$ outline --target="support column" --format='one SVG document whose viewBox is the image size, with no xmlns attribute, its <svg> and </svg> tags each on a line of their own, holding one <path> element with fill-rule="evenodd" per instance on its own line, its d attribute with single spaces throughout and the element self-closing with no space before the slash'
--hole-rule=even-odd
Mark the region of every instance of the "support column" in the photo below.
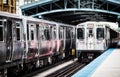
<svg viewBox="0 0 120 77">
<path fill-rule="evenodd" d="M 64 0 L 64 9 L 68 8 L 67 7 L 67 0 Z"/>
<path fill-rule="evenodd" d="M 80 0 L 78 0 L 78 9 L 80 9 Z"/>
<path fill-rule="evenodd" d="M 94 9 L 94 0 L 92 0 L 92 9 Z"/>
</svg>

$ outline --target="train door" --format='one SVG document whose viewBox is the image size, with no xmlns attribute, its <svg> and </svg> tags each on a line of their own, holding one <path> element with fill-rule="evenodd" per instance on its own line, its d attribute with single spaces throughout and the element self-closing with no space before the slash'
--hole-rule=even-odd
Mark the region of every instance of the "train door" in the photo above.
<svg viewBox="0 0 120 77">
<path fill-rule="evenodd" d="M 85 30 L 87 29 L 84 28 L 85 24 L 84 26 L 79 25 L 81 26 L 76 29 L 76 35 L 77 33 L 76 38 L 76 50 L 82 50 L 86 49 L 85 36 L 86 35 L 85 32 L 86 34 Z"/>
<path fill-rule="evenodd" d="M 76 49 L 76 27 L 73 27 L 73 33 L 72 38 L 73 36 L 72 47 L 74 49 Z"/>
<path fill-rule="evenodd" d="M 51 47 L 52 46 L 51 43 L 52 45 L 51 40 L 51 34 L 50 25 L 46 24 L 46 26 L 44 28 L 44 32 L 46 44 L 47 52 L 46 54 L 50 55 Z"/>
<path fill-rule="evenodd" d="M 41 36 L 40 34 L 41 38 L 41 43 L 40 41 L 41 45 L 40 43 L 40 49 L 39 53 L 42 58 L 41 57 L 40 63 L 46 65 L 47 65 L 48 62 L 51 63 L 51 58 L 50 57 L 52 48 L 50 47 L 52 47 L 51 44 L 52 44 L 51 41 L 51 30 L 50 32 L 51 28 L 50 30 L 50 25 L 46 23 L 41 23 L 41 26 L 39 30 L 40 30 Z"/>
<path fill-rule="evenodd" d="M 30 59 L 34 58 L 37 52 L 37 47 L 38 49 L 37 45 L 38 47 L 36 39 L 37 36 L 35 35 L 37 35 L 36 30 L 36 24 L 32 23 L 28 23 L 27 27 L 28 26 L 29 26 L 28 29 L 28 34 L 29 32 L 28 38 L 29 36 L 28 47 L 28 59 Z"/>
<path fill-rule="evenodd" d="M 66 40 L 65 43 L 66 41 L 65 48 L 65 53 L 66 57 L 69 57 L 70 53 L 70 46 L 71 42 L 70 31 L 70 27 L 66 27 L 66 31 L 65 32 L 66 36 Z"/>
<path fill-rule="evenodd" d="M 40 56 L 42 56 L 49 55 L 50 51 L 50 36 L 51 38 L 50 34 L 50 30 L 48 25 L 44 23 L 41 23 L 39 28 L 40 34 L 40 39 L 41 37 L 40 43 L 40 47 L 38 48 L 40 48 L 39 52 Z"/>
<path fill-rule="evenodd" d="M 42 34 L 42 28 L 41 23 L 37 29 L 39 30 L 37 30 L 38 34 L 37 32 L 38 36 L 38 54 L 40 55 L 41 46 L 42 38 L 43 37 Z"/>
<path fill-rule="evenodd" d="M 66 35 L 65 30 L 66 30 L 63 26 L 61 29 L 61 33 L 62 33 L 61 37 L 63 41 L 63 50 L 65 50 L 65 49 L 66 41 L 65 43 L 66 39 Z"/>
<path fill-rule="evenodd" d="M 22 26 L 22 21 L 19 21 L 15 23 L 16 29 L 16 31 L 14 31 L 16 34 L 16 39 L 17 41 L 15 46 L 16 46 L 15 48 L 16 54 L 14 54 L 18 56 L 15 56 L 17 60 L 18 59 L 22 58 L 24 49 L 23 36 L 23 28 L 22 30 L 23 24 Z"/>
<path fill-rule="evenodd" d="M 22 26 L 20 22 L 14 20 L 13 22 L 12 20 L 12 46 L 13 44 L 12 49 L 12 56 L 11 60 L 17 60 L 22 58 L 22 51 L 23 53 L 22 42 L 20 41 L 21 39 L 21 33 L 22 35 L 21 26 Z"/>
<path fill-rule="evenodd" d="M 87 49 L 90 50 L 94 49 L 95 40 L 94 42 L 95 39 L 94 36 L 95 38 L 94 25 L 92 24 L 89 25 L 88 23 L 88 26 L 86 30 L 87 30 L 87 40 L 86 38 Z"/>
<path fill-rule="evenodd" d="M 59 52 L 62 53 L 62 58 L 66 57 L 65 56 L 65 53 L 63 52 L 65 49 L 65 32 L 64 27 L 60 26 L 59 29 Z"/>
<path fill-rule="evenodd" d="M 106 27 L 105 29 L 106 29 L 105 33 L 106 31 L 106 46 L 109 47 L 110 45 L 110 33 L 109 28 Z"/>
<path fill-rule="evenodd" d="M 71 33 L 71 49 L 72 55 L 75 55 L 75 35 L 74 31 L 75 33 L 75 28 L 73 26 Z"/>
<path fill-rule="evenodd" d="M 46 44 L 45 39 L 44 31 L 44 27 L 41 23 L 40 25 L 39 30 L 39 55 L 42 56 L 45 52 L 46 49 L 45 44 Z"/>
<path fill-rule="evenodd" d="M 12 38 L 13 40 L 12 33 L 13 35 L 13 31 L 12 27 L 13 29 L 12 22 L 11 20 L 7 20 L 7 32 L 6 36 L 7 34 L 6 39 L 6 48 L 7 46 L 6 59 L 7 61 L 11 61 L 12 55 L 13 45 L 13 41 Z"/>
<path fill-rule="evenodd" d="M 52 35 L 51 40 L 52 38 L 51 42 L 52 50 L 51 48 L 51 53 L 55 53 L 57 50 L 57 39 L 56 41 L 57 34 L 55 33 L 57 33 L 56 29 L 56 25 L 51 25 L 51 29 L 50 27 L 51 33 L 51 37 Z"/>
<path fill-rule="evenodd" d="M 71 42 L 70 48 L 72 49 L 73 37 L 73 27 L 70 32 Z"/>
<path fill-rule="evenodd" d="M 69 47 L 69 56 L 73 55 L 72 54 L 71 50 L 72 52 L 72 32 L 73 28 L 71 26 L 68 31 L 68 35 L 69 41 L 68 39 L 69 43 L 68 41 L 69 45 L 68 49 Z"/>
<path fill-rule="evenodd" d="M 0 63 L 5 62 L 6 58 L 6 21 L 0 20 Z"/>
</svg>

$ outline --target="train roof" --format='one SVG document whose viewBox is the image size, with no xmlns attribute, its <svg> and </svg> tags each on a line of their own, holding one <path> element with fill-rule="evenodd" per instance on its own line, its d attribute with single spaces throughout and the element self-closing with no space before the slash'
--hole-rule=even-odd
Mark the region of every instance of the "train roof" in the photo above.
<svg viewBox="0 0 120 77">
<path fill-rule="evenodd" d="M 105 26 L 111 29 L 112 30 L 116 31 L 116 32 L 120 33 L 118 30 L 118 25 L 119 27 L 118 23 L 113 22 L 109 22 L 99 21 L 100 22 L 94 21 L 86 21 L 88 22 L 84 22 L 77 25 L 78 26 L 91 23 L 98 24 L 102 24 L 100 25 L 105 24 Z"/>
<path fill-rule="evenodd" d="M 40 19 L 31 17 L 25 16 L 22 17 L 26 20 L 28 21 L 26 22 L 32 22 L 41 23 L 39 22 L 45 23 L 56 24 L 69 26 L 74 26 L 72 25 L 66 24 L 58 22 L 56 22 L 48 20 Z"/>
<path fill-rule="evenodd" d="M 22 19 L 20 15 L 19 17 L 19 15 L 6 12 L 4 12 L 0 11 L 0 16 L 8 18 L 9 16 L 9 18 L 18 19 Z"/>
<path fill-rule="evenodd" d="M 40 19 L 27 16 L 19 16 L 19 15 L 6 12 L 4 12 L 0 11 L 0 16 L 3 17 L 7 18 L 20 19 L 22 20 L 23 19 L 27 20 L 27 22 L 34 22 L 38 23 L 42 22 L 43 23 L 56 24 L 67 26 L 74 26 L 72 25 L 66 24 L 58 22 L 56 22 L 48 20 Z"/>
<path fill-rule="evenodd" d="M 92 23 L 97 24 L 102 24 L 100 25 L 104 24 L 109 27 L 112 28 L 117 29 L 118 27 L 118 23 L 111 22 L 107 22 L 101 21 L 100 22 L 94 21 L 86 21 L 88 22 L 84 22 L 77 25 L 78 27 L 80 25 Z"/>
<path fill-rule="evenodd" d="M 28 21 L 26 22 L 37 22 L 35 23 L 39 22 L 37 23 L 41 22 L 44 22 L 49 23 L 49 21 L 41 19 L 31 17 L 27 16 L 21 16 L 26 20 Z"/>
</svg>

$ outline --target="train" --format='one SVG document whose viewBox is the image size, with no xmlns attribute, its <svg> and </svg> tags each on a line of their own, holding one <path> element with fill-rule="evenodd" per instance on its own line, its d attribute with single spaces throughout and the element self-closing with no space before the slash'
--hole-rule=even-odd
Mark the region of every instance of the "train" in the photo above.
<svg viewBox="0 0 120 77">
<path fill-rule="evenodd" d="M 76 26 L 76 55 L 78 59 L 79 62 L 88 63 L 95 59 L 97 57 L 106 50 L 112 45 L 115 45 L 119 40 L 116 39 L 118 38 L 120 33 L 116 30 L 118 27 L 118 23 L 112 22 L 95 21 L 88 21 L 86 22 L 81 23 Z"/>
<path fill-rule="evenodd" d="M 47 20 L 34 18 L 26 16 L 18 16 L 18 15 L 5 12 L 0 12 L 0 76 L 5 76 L 10 73 L 14 73 L 12 74 L 17 75 L 22 71 L 26 72 L 30 71 L 35 68 L 43 67 L 48 65 L 56 63 L 66 58 L 72 57 L 73 52 L 75 52 L 79 62 L 89 62 L 96 58 L 113 44 L 119 42 L 115 40 L 120 36 L 118 31 L 117 33 L 116 29 L 118 28 L 118 23 L 106 22 L 89 21 L 78 24 L 77 26 Z"/>
<path fill-rule="evenodd" d="M 28 71 L 34 68 L 44 67 L 44 66 L 58 62 L 58 61 L 69 57 L 72 56 L 72 51 L 75 50 L 75 39 L 76 35 L 75 33 L 76 27 L 73 25 L 66 24 L 52 21 L 41 19 L 34 18 L 25 16 L 17 16 L 19 15 L 4 12 L 0 12 L 0 76 L 7 76 L 5 75 L 9 72 L 15 74 L 17 74 L 23 70 L 28 70 Z"/>
</svg>

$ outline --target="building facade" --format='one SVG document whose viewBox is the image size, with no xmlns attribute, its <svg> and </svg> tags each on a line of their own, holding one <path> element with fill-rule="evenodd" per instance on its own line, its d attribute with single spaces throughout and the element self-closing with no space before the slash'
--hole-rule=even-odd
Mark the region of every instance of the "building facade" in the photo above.
<svg viewBox="0 0 120 77">
<path fill-rule="evenodd" d="M 0 0 L 0 11 L 8 12 L 13 13 L 15 13 L 19 15 L 22 15 L 21 11 L 20 6 L 31 3 L 38 1 L 39 0 Z"/>
<path fill-rule="evenodd" d="M 8 12 L 12 13 L 16 13 L 16 0 L 0 0 L 0 11 Z"/>
</svg>

